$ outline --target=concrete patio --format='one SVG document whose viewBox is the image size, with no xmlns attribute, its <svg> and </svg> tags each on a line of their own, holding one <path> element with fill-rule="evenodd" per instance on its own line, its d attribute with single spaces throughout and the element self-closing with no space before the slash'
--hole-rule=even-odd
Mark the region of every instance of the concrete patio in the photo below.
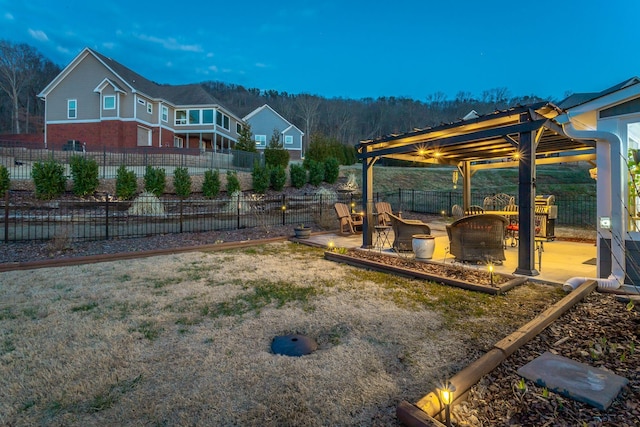
<svg viewBox="0 0 640 427">
<path fill-rule="evenodd" d="M 540 274 L 536 276 L 525 276 L 534 281 L 558 284 L 562 284 L 568 279 L 574 277 L 596 277 L 596 265 L 584 263 L 596 257 L 596 246 L 592 243 L 581 243 L 558 240 L 543 242 L 543 249 L 540 267 L 538 253 L 535 254 L 535 266 Z M 316 234 L 305 240 L 314 245 L 325 247 L 333 246 L 339 248 L 362 248 L 362 234 L 344 236 L 333 233 L 325 234 Z M 432 233 L 436 238 L 434 255 L 430 262 L 444 263 L 449 264 L 456 262 L 455 257 L 448 252 L 449 243 L 444 222 L 430 222 Z M 518 247 L 511 247 L 508 243 L 505 253 L 506 259 L 502 265 L 495 265 L 496 273 L 513 274 L 517 267 Z M 392 250 L 388 244 L 384 248 L 362 249 L 379 251 L 394 256 L 413 257 L 413 252 L 403 252 L 399 254 Z M 463 264 L 469 268 L 487 269 L 484 265 Z M 393 232 L 391 231 L 388 241 L 393 242 Z M 374 245 L 376 242 L 375 233 L 373 237 Z"/>
</svg>

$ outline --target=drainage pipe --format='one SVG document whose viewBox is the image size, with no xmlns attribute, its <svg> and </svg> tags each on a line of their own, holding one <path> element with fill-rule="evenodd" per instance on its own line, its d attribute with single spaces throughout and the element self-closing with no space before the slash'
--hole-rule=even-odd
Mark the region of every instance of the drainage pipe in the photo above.
<svg viewBox="0 0 640 427">
<path fill-rule="evenodd" d="M 620 288 L 623 284 L 626 275 L 625 270 L 625 257 L 624 222 L 623 176 L 621 163 L 622 155 L 622 142 L 616 134 L 610 132 L 594 130 L 575 130 L 568 113 L 556 117 L 556 121 L 561 125 L 565 134 L 571 138 L 580 139 L 594 139 L 598 142 L 605 143 L 609 146 L 609 177 L 611 185 L 610 191 L 611 227 L 611 264 L 612 268 L 610 276 L 606 278 L 573 277 L 564 282 L 563 289 L 567 292 L 573 291 L 578 286 L 588 280 L 595 280 L 598 284 L 599 289 L 611 290 Z M 598 197 L 604 196 L 605 191 L 598 191 Z"/>
</svg>

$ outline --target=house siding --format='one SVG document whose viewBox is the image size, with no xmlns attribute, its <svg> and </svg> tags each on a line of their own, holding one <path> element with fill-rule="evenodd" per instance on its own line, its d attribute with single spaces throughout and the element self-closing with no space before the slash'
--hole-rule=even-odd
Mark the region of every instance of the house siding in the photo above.
<svg viewBox="0 0 640 427">
<path fill-rule="evenodd" d="M 298 129 L 292 126 L 292 124 L 284 119 L 268 107 L 263 108 L 245 120 L 251 125 L 252 135 L 266 135 L 266 145 L 256 147 L 262 151 L 269 143 L 275 129 L 281 134 L 280 141 L 285 149 L 288 150 L 292 159 L 301 159 L 303 133 Z M 285 144 L 284 137 L 288 135 L 293 137 L 293 144 Z"/>
<path fill-rule="evenodd" d="M 47 115 L 46 120 L 50 122 L 53 121 L 71 121 L 76 122 L 86 120 L 96 120 L 100 119 L 101 101 L 99 93 L 94 92 L 94 89 L 103 81 L 105 77 L 115 79 L 115 76 L 111 73 L 91 55 L 87 55 L 69 74 L 66 78 L 61 81 L 47 97 Z M 67 119 L 67 99 L 77 99 L 77 119 Z"/>
</svg>

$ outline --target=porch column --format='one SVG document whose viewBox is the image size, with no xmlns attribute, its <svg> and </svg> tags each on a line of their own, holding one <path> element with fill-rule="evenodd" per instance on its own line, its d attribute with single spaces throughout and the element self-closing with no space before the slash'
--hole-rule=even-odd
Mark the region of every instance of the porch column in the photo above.
<svg viewBox="0 0 640 427">
<path fill-rule="evenodd" d="M 375 162 L 375 158 L 365 157 L 362 160 L 362 184 L 363 182 L 362 200 L 363 208 L 365 212 L 363 224 L 363 239 L 362 248 L 373 248 L 373 226 L 375 223 L 373 213 L 373 207 L 374 203 L 373 196 L 373 166 Z M 365 150 L 370 150 L 370 148 L 366 146 Z"/>
<path fill-rule="evenodd" d="M 519 208 L 519 232 L 518 265 L 514 273 L 532 276 L 540 275 L 535 266 L 535 179 L 536 174 L 535 163 L 536 152 L 535 143 L 534 132 L 522 132 L 520 136 L 519 182 L 518 186 Z M 527 114 L 522 114 L 520 120 L 521 123 L 528 120 Z"/>
</svg>

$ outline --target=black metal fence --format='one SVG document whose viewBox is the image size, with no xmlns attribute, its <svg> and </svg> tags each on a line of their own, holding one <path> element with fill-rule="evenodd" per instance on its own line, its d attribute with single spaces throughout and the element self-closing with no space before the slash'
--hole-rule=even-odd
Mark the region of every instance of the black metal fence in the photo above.
<svg viewBox="0 0 640 427">
<path fill-rule="evenodd" d="M 428 191 L 400 189 L 393 193 L 377 194 L 375 199 L 389 201 L 395 209 L 403 211 L 410 211 L 443 216 L 450 216 L 452 206 L 456 204 L 463 206 L 463 196 L 461 191 Z M 588 227 L 595 227 L 597 220 L 597 201 L 595 195 L 577 195 L 557 194 L 555 198 L 555 203 L 558 207 L 558 216 L 555 223 L 567 226 Z M 473 193 L 471 197 L 471 204 L 483 206 L 484 199 L 496 194 Z"/>
<path fill-rule="evenodd" d="M 337 224 L 333 206 L 335 202 L 358 203 L 350 194 L 326 195 L 325 194 L 299 196 L 257 197 L 243 195 L 226 199 L 206 200 L 163 199 L 139 197 L 136 201 L 112 201 L 106 195 L 102 201 L 64 200 L 27 204 L 12 201 L 10 195 L 1 204 L 0 240 L 5 243 L 19 241 L 43 241 L 60 238 L 74 241 L 89 240 L 102 240 L 139 237 L 174 233 L 231 230 L 246 228 L 319 223 L 326 221 Z"/>
<path fill-rule="evenodd" d="M 52 159 L 64 165 L 68 165 L 71 156 L 78 155 L 95 160 L 99 166 L 99 177 L 105 179 L 116 177 L 117 169 L 120 165 L 124 165 L 139 176 L 143 175 L 145 166 L 164 167 L 168 175 L 172 175 L 175 167 L 188 167 L 190 175 L 203 175 L 206 170 L 226 169 L 248 171 L 252 169 L 255 162 L 264 164 L 264 156 L 259 153 L 253 153 L 227 149 L 215 152 L 195 149 L 144 147 L 114 149 L 105 147 L 88 151 L 72 151 L 30 148 L 21 143 L 0 140 L 0 165 L 4 165 L 9 170 L 11 180 L 27 180 L 32 178 L 31 171 L 34 163 L 47 161 Z M 68 176 L 70 172 L 67 166 Z"/>
</svg>

